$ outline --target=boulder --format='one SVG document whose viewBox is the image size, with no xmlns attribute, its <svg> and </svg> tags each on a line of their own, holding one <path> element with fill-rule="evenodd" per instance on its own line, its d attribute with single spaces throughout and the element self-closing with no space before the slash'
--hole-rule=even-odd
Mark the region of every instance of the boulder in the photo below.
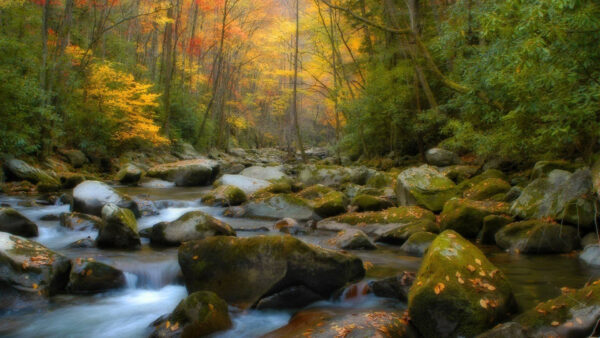
<svg viewBox="0 0 600 338">
<path fill-rule="evenodd" d="M 235 206 L 243 204 L 247 199 L 245 192 L 239 188 L 235 186 L 229 185 L 221 185 L 216 188 L 210 192 L 202 196 L 202 203 L 206 205 L 223 206 Z"/>
<path fill-rule="evenodd" d="M 319 199 L 332 192 L 333 192 L 337 191 L 321 184 L 317 184 L 306 188 L 297 193 L 297 196 L 308 200 L 315 200 Z"/>
<path fill-rule="evenodd" d="M 366 186 L 379 189 L 391 186 L 393 179 L 390 175 L 382 172 L 377 172 L 367 180 L 366 185 Z"/>
<path fill-rule="evenodd" d="M 240 175 L 252 178 L 268 181 L 273 180 L 277 180 L 286 178 L 290 178 L 283 172 L 283 168 L 280 166 L 263 167 L 261 166 L 251 166 L 241 171 Z"/>
<path fill-rule="evenodd" d="M 435 212 L 442 210 L 445 202 L 457 194 L 456 185 L 449 179 L 440 173 L 434 168 L 424 164 L 423 166 L 406 169 L 398 175 L 396 189 L 398 201 L 401 205 L 418 205 Z"/>
<path fill-rule="evenodd" d="M 295 286 L 289 287 L 281 291 L 267 297 L 261 299 L 256 305 L 256 309 L 260 310 L 275 309 L 279 310 L 286 309 L 298 309 L 303 308 L 310 304 L 323 299 L 320 295 L 316 293 L 301 284 L 300 286 Z"/>
<path fill-rule="evenodd" d="M 73 149 L 69 149 L 67 150 L 62 150 L 61 152 L 72 166 L 75 168 L 79 168 L 88 163 L 88 160 L 84 153 L 79 150 Z"/>
<path fill-rule="evenodd" d="M 218 162 L 206 159 L 196 159 L 194 160 L 190 160 L 168 163 L 155 166 L 149 169 L 147 173 L 147 176 L 175 183 L 178 186 L 206 186 L 211 184 L 219 174 L 220 168 Z"/>
<path fill-rule="evenodd" d="M 72 261 L 71 269 L 69 277 L 69 282 L 67 286 L 67 290 L 72 293 L 79 294 L 88 294 L 105 292 L 114 289 L 122 288 L 126 286 L 126 281 L 124 273 L 120 270 L 103 263 L 94 261 L 92 258 L 86 259 L 79 258 Z"/>
<path fill-rule="evenodd" d="M 81 174 L 68 172 L 61 172 L 59 175 L 60 182 L 63 189 L 71 189 L 75 187 L 86 180 L 85 176 Z"/>
<path fill-rule="evenodd" d="M 460 161 L 459 157 L 454 153 L 450 151 L 440 148 L 433 148 L 426 151 L 425 156 L 427 163 L 431 165 L 442 167 L 458 164 Z"/>
<path fill-rule="evenodd" d="M 150 238 L 153 245 L 177 246 L 186 241 L 201 239 L 212 236 L 236 236 L 235 231 L 227 224 L 201 211 L 191 211 L 172 222 L 161 222 L 153 226 Z"/>
<path fill-rule="evenodd" d="M 324 166 L 308 165 L 303 168 L 298 175 L 298 179 L 305 185 L 308 186 L 317 184 L 321 184 L 327 186 L 338 186 L 348 182 L 364 185 L 366 182 L 373 173 L 365 167 L 350 167 L 332 166 L 328 165 Z"/>
<path fill-rule="evenodd" d="M 585 235 L 581 240 L 581 247 L 584 248 L 588 246 L 589 245 L 600 244 L 600 242 L 599 235 L 594 231 Z"/>
<path fill-rule="evenodd" d="M 144 173 L 143 170 L 133 164 L 129 163 L 124 166 L 117 174 L 115 178 L 118 181 L 122 184 L 137 185 L 141 179 Z"/>
<path fill-rule="evenodd" d="M 413 256 L 422 257 L 425 253 L 431 244 L 437 236 L 437 234 L 430 232 L 416 232 L 411 235 L 402 245 L 400 249 L 408 254 Z"/>
<path fill-rule="evenodd" d="M 369 287 L 373 293 L 375 295 L 379 297 L 393 298 L 407 303 L 409 291 L 416 277 L 414 272 L 403 271 L 395 276 L 386 278 L 385 279 L 373 281 L 369 283 Z"/>
<path fill-rule="evenodd" d="M 2 289 L 7 288 L 15 289 L 22 293 L 27 293 L 52 296 L 64 290 L 68 280 L 69 271 L 71 263 L 67 258 L 51 250 L 36 242 L 28 240 L 24 238 L 4 232 L 0 232 L 0 293 L 3 293 Z"/>
<path fill-rule="evenodd" d="M 51 187 L 60 188 L 60 183 L 57 178 L 42 170 L 34 167 L 21 160 L 15 159 L 9 159 L 4 164 L 4 171 L 6 175 L 6 179 L 9 181 L 28 181 L 34 184 L 42 185 L 49 188 Z"/>
<path fill-rule="evenodd" d="M 348 213 L 322 220 L 317 223 L 317 229 L 333 231 L 339 231 L 354 228 L 358 226 L 364 231 L 368 233 L 372 233 L 383 230 L 384 231 L 390 230 L 402 225 L 416 221 L 427 220 L 434 223 L 436 219 L 435 215 L 431 212 L 425 209 L 415 206 L 405 206 L 401 207 L 390 208 L 386 210 L 377 212 L 360 212 Z"/>
<path fill-rule="evenodd" d="M 270 187 L 272 183 L 265 180 L 258 179 L 245 176 L 241 175 L 233 175 L 227 174 L 219 178 L 215 184 L 232 186 L 236 187 L 241 190 L 247 195 L 252 194 L 262 189 Z"/>
<path fill-rule="evenodd" d="M 290 194 L 280 194 L 266 197 L 251 201 L 244 205 L 246 217 L 250 217 L 276 220 L 287 217 L 293 218 L 299 221 L 305 221 L 314 217 L 313 208 L 303 199 Z"/>
<path fill-rule="evenodd" d="M 459 336 L 472 337 L 492 327 L 510 314 L 515 308 L 516 303 L 509 283 L 505 275 L 492 264 L 478 248 L 452 230 L 447 230 L 438 236 L 431 245 L 426 254 L 409 293 L 408 307 L 411 321 L 424 337 L 437 337 Z"/>
<path fill-rule="evenodd" d="M 463 197 L 475 200 L 486 200 L 491 198 L 499 194 L 505 194 L 511 189 L 511 185 L 507 182 L 502 179 L 498 178 L 488 178 L 474 185 L 463 193 Z"/>
<path fill-rule="evenodd" d="M 379 211 L 384 210 L 390 208 L 394 206 L 393 202 L 386 198 L 364 194 L 359 194 L 352 200 L 351 205 L 356 207 L 356 211 L 362 212 L 363 211 Z"/>
<path fill-rule="evenodd" d="M 335 216 L 341 214 L 345 212 L 349 202 L 346 196 L 341 192 L 336 191 L 332 191 L 314 201 L 314 212 L 321 217 L 330 217 Z"/>
<path fill-rule="evenodd" d="M 507 215 L 489 215 L 483 218 L 483 225 L 481 230 L 477 236 L 477 242 L 483 244 L 496 244 L 495 236 L 497 232 L 505 226 L 509 224 L 514 222 L 514 220 L 511 216 Z"/>
<path fill-rule="evenodd" d="M 531 173 L 531 178 L 534 179 L 540 178 L 546 176 L 551 172 L 558 169 L 564 171 L 573 172 L 578 169 L 582 168 L 585 165 L 581 163 L 573 163 L 563 160 L 553 160 L 549 161 L 542 161 L 536 162 Z"/>
<path fill-rule="evenodd" d="M 0 210 L 0 232 L 6 232 L 11 234 L 20 236 L 25 237 L 34 237 L 38 236 L 38 228 L 36 224 L 24 216 L 14 209 L 9 207 L 2 207 Z"/>
<path fill-rule="evenodd" d="M 59 217 L 60 217 L 60 225 L 69 229 L 74 230 L 83 231 L 87 231 L 100 228 L 102 224 L 102 219 L 96 216 L 75 212 L 69 213 L 61 213 Z"/>
<path fill-rule="evenodd" d="M 453 181 L 457 184 L 466 180 L 472 177 L 476 174 L 479 169 L 479 166 L 465 165 L 453 165 L 445 167 L 439 169 L 441 173 Z"/>
<path fill-rule="evenodd" d="M 450 229 L 455 231 L 468 238 L 475 238 L 482 228 L 484 218 L 489 215 L 500 215 L 509 213 L 509 205 L 501 202 L 487 201 L 475 201 L 467 199 L 455 199 L 448 200 L 445 204 L 440 217 L 440 229 L 445 230 Z"/>
<path fill-rule="evenodd" d="M 120 207 L 130 209 L 137 218 L 141 215 L 137 203 L 127 196 L 119 193 L 104 183 L 97 181 L 84 181 L 84 182 L 76 186 L 73 191 L 73 198 L 72 211 L 74 211 L 97 216 L 102 216 L 102 210 L 105 205 L 111 203 L 115 204 Z"/>
<path fill-rule="evenodd" d="M 154 332 L 150 335 L 155 338 L 170 337 L 201 337 L 209 335 L 216 332 L 229 329 L 232 325 L 229 315 L 227 303 L 213 292 L 205 291 L 199 291 L 191 294 L 179 303 L 173 312 L 167 317 L 155 323 L 154 328 Z"/>
<path fill-rule="evenodd" d="M 567 253 L 577 248 L 579 244 L 577 229 L 570 226 L 553 223 L 541 220 L 529 220 L 509 224 L 498 231 L 495 236 L 496 243 L 499 247 L 513 251 L 522 253 L 537 254 L 562 253 Z"/>
<path fill-rule="evenodd" d="M 305 243 L 293 237 L 287 236 L 261 236 L 245 238 L 227 237 L 223 236 L 211 237 L 201 240 L 185 242 L 179 248 L 178 257 L 187 289 L 191 292 L 202 290 L 212 291 L 233 305 L 245 308 L 256 304 L 260 299 L 270 296 L 293 286 L 303 286 L 324 298 L 328 298 L 334 292 L 350 282 L 361 279 L 365 273 L 362 262 L 359 258 L 345 253 L 336 252 Z"/>
<path fill-rule="evenodd" d="M 596 219 L 596 210 L 598 210 L 597 199 L 594 195 L 591 172 L 587 169 L 580 169 L 571 174 L 565 171 L 553 170 L 547 177 L 539 178 L 530 183 L 513 203 L 510 211 L 516 216 L 523 219 L 538 218 L 547 218 L 591 229 Z"/>
<path fill-rule="evenodd" d="M 377 235 L 376 241 L 379 242 L 396 245 L 402 245 L 414 234 L 421 232 L 427 232 L 438 233 L 439 231 L 437 224 L 427 219 L 423 219 L 395 225 L 383 227 L 373 232 Z"/>
<path fill-rule="evenodd" d="M 336 246 L 341 249 L 348 250 L 359 250 L 363 249 L 367 250 L 371 250 L 377 248 L 374 244 L 364 232 L 360 230 L 356 229 L 347 229 L 339 232 L 336 237 L 332 239 L 332 243 Z"/>
<path fill-rule="evenodd" d="M 97 246 L 100 248 L 137 249 L 141 246 L 140 238 L 137 232 L 137 222 L 132 212 L 128 209 L 124 208 L 119 208 L 116 204 L 109 203 L 104 206 L 102 210 L 102 225 L 99 230 L 96 240 Z"/>
<path fill-rule="evenodd" d="M 70 249 L 76 249 L 95 248 L 96 244 L 95 240 L 94 240 L 89 237 L 87 237 L 68 244 L 65 248 Z"/>
</svg>

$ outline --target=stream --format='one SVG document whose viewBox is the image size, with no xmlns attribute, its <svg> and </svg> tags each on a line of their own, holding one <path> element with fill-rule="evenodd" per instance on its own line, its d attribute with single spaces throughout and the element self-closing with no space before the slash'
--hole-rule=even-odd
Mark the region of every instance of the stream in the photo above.
<svg viewBox="0 0 600 338">
<path fill-rule="evenodd" d="M 127 279 L 127 288 L 92 296 L 62 295 L 53 297 L 49 306 L 30 312 L 20 312 L 5 314 L 0 320 L 0 337 L 147 337 L 153 330 L 148 326 L 160 316 L 171 312 L 187 292 L 181 280 L 176 248 L 161 249 L 151 248 L 147 239 L 142 239 L 142 250 L 131 251 L 88 249 L 64 249 L 68 244 L 86 237 L 96 238 L 96 231 L 74 231 L 60 226 L 58 221 L 42 221 L 42 217 L 69 211 L 69 205 L 30 206 L 35 197 L 12 197 L 0 195 L 0 204 L 11 206 L 39 225 L 39 236 L 32 239 L 70 258 L 91 257 L 124 271 Z M 588 281 L 600 276 L 600 269 L 588 267 L 573 255 L 526 256 L 508 254 L 495 247 L 483 246 L 483 250 L 491 261 L 507 274 L 521 310 L 530 308 L 539 302 L 558 296 L 562 287 L 580 288 Z M 203 206 L 199 201 L 201 195 L 210 188 L 166 188 L 120 187 L 116 189 L 133 196 L 153 201 L 159 210 L 157 215 L 141 217 L 138 221 L 138 230 L 150 227 L 161 221 L 172 221 L 189 211 L 200 210 L 210 214 L 230 224 L 240 237 L 254 236 L 272 233 L 259 229 L 264 228 L 272 229 L 274 222 L 240 218 L 235 219 L 222 216 L 223 208 Z M 285 311 L 271 311 L 241 310 L 230 308 L 234 327 L 213 337 L 257 337 L 286 325 L 293 313 Z M 354 253 L 373 265 L 367 272 L 366 280 L 388 277 L 405 270 L 417 271 L 422 258 L 407 256 L 395 246 L 378 245 L 378 249 L 371 251 L 355 251 Z M 402 308 L 407 305 L 369 295 L 340 300 L 315 303 L 310 307 L 345 308 L 376 308 L 387 307 Z M 329 232 L 315 232 L 308 235 L 298 235 L 303 241 L 325 247 L 331 247 L 326 241 L 335 234 Z"/>
</svg>

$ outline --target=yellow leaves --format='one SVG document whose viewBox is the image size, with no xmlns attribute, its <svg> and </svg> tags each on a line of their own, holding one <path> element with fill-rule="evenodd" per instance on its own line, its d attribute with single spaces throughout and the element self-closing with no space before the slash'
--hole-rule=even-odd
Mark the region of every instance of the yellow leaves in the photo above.
<svg viewBox="0 0 600 338">
<path fill-rule="evenodd" d="M 480 299 L 480 306 L 485 309 L 489 308 L 488 307 L 488 303 L 486 299 Z"/>
<path fill-rule="evenodd" d="M 476 257 L 475 261 L 477 264 L 481 266 L 482 264 L 481 260 L 477 258 Z"/>
<path fill-rule="evenodd" d="M 443 292 L 445 288 L 445 284 L 441 283 L 439 283 L 435 285 L 434 290 L 435 294 L 438 295 L 442 292 Z"/>
<path fill-rule="evenodd" d="M 364 269 L 367 271 L 373 267 L 373 263 L 369 261 L 364 261 L 363 264 Z"/>
<path fill-rule="evenodd" d="M 465 267 L 471 272 L 474 272 L 476 269 L 473 265 L 469 264 Z"/>
</svg>

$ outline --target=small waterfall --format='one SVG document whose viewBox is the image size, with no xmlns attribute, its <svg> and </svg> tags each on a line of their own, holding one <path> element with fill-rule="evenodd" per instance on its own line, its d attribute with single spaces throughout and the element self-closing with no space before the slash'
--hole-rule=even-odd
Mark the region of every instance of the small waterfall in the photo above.
<svg viewBox="0 0 600 338">
<path fill-rule="evenodd" d="M 167 260 L 167 261 L 144 263 L 137 262 L 133 265 L 125 264 L 119 264 L 119 268 L 123 270 L 126 276 L 128 287 L 132 288 L 149 289 L 159 289 L 165 286 L 175 284 L 179 284 L 180 268 L 176 260 Z"/>
<path fill-rule="evenodd" d="M 367 296 L 370 292 L 370 288 L 368 283 L 362 280 L 361 282 L 353 284 L 348 287 L 342 292 L 341 301 L 344 302 L 348 301 L 353 302 L 357 301 Z"/>
</svg>

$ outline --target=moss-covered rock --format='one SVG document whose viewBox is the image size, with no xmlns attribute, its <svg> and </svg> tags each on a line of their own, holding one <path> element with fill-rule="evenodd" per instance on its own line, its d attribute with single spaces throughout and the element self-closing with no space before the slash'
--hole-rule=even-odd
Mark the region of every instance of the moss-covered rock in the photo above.
<svg viewBox="0 0 600 338">
<path fill-rule="evenodd" d="M 305 185 L 308 186 L 317 184 L 321 184 L 327 186 L 340 186 L 345 183 L 349 182 L 364 185 L 372 174 L 370 170 L 365 167 L 349 167 L 335 166 L 313 165 L 308 165 L 303 168 L 298 175 L 298 179 Z"/>
<path fill-rule="evenodd" d="M 21 160 L 15 159 L 8 159 L 3 166 L 7 181 L 21 181 L 25 180 L 38 185 L 38 187 L 47 188 L 45 191 L 52 191 L 60 189 L 60 182 L 57 178 L 45 171 L 34 167 Z"/>
<path fill-rule="evenodd" d="M 347 198 L 343 193 L 337 191 L 333 191 L 328 193 L 322 197 L 318 199 L 313 202 L 314 208 L 315 213 L 321 217 L 330 217 L 335 216 L 341 214 L 345 212 L 349 202 Z"/>
<path fill-rule="evenodd" d="M 343 230 L 338 233 L 335 238 L 332 239 L 332 243 L 341 249 L 350 250 L 358 250 L 362 249 L 369 250 L 375 249 L 376 247 L 366 234 L 362 231 L 357 229 L 346 229 L 348 230 Z"/>
<path fill-rule="evenodd" d="M 397 275 L 380 280 L 376 280 L 369 283 L 370 288 L 375 295 L 379 297 L 393 298 L 407 303 L 409 291 L 416 277 L 414 272 L 403 271 Z"/>
<path fill-rule="evenodd" d="M 178 256 L 187 289 L 191 292 L 206 290 L 214 292 L 231 304 L 242 307 L 249 307 L 264 298 L 283 290 L 290 286 L 304 286 L 324 298 L 328 298 L 331 294 L 349 282 L 362 278 L 365 272 L 360 258 L 347 254 L 333 251 L 310 245 L 290 236 L 262 236 L 242 238 L 218 236 L 196 241 L 185 242 L 180 246 Z"/>
<path fill-rule="evenodd" d="M 59 217 L 61 226 L 74 230 L 83 231 L 87 231 L 100 228 L 102 224 L 102 219 L 96 216 L 75 212 L 69 213 L 61 213 Z"/>
<path fill-rule="evenodd" d="M 99 230 L 96 242 L 99 248 L 138 249 L 141 245 L 140 238 L 137 232 L 137 222 L 133 213 L 129 209 L 121 208 L 114 204 L 110 203 L 104 206 L 102 210 L 102 225 Z"/>
<path fill-rule="evenodd" d="M 99 293 L 114 289 L 122 288 L 126 286 L 126 281 L 124 273 L 120 270 L 103 263 L 95 261 L 92 258 L 86 259 L 79 258 L 72 261 L 67 290 L 72 293 L 78 294 L 80 293 L 84 294 Z"/>
<path fill-rule="evenodd" d="M 101 216 L 103 207 L 108 203 L 112 203 L 122 208 L 130 209 L 136 217 L 140 216 L 139 207 L 135 201 L 128 196 L 119 193 L 104 183 L 97 181 L 85 181 L 75 187 L 73 191 L 73 198 L 72 211 L 74 211 L 97 216 Z"/>
<path fill-rule="evenodd" d="M 34 237 L 38 235 L 38 228 L 36 224 L 21 214 L 13 208 L 6 207 L 2 207 L 0 210 L 0 232 L 6 232 L 14 235 L 26 237 Z"/>
<path fill-rule="evenodd" d="M 155 166 L 149 169 L 147 173 L 148 177 L 158 178 L 166 181 L 173 182 L 178 186 L 204 186 L 212 184 L 212 183 L 219 174 L 220 168 L 218 162 L 206 159 L 194 159 L 196 160 L 191 160 L 168 163 Z"/>
<path fill-rule="evenodd" d="M 65 189 L 71 189 L 75 187 L 86 180 L 86 176 L 82 174 L 78 173 L 66 172 L 62 172 L 59 174 L 59 178 L 62 188 Z"/>
<path fill-rule="evenodd" d="M 396 193 L 400 205 L 418 205 L 435 212 L 440 211 L 443 207 L 445 202 L 451 198 L 457 196 L 456 184 L 432 167 L 427 165 L 422 165 L 424 166 L 407 169 L 400 173 L 397 179 Z"/>
<path fill-rule="evenodd" d="M 505 226 L 509 224 L 514 222 L 514 220 L 511 216 L 507 215 L 489 215 L 483 218 L 483 225 L 481 230 L 477 236 L 477 242 L 483 244 L 496 244 L 495 236 L 497 232 Z"/>
<path fill-rule="evenodd" d="M 413 256 L 422 257 L 425 253 L 431 244 L 437 236 L 437 234 L 430 232 L 416 232 L 411 235 L 403 244 L 400 249 L 408 254 Z"/>
<path fill-rule="evenodd" d="M 491 201 L 475 201 L 467 199 L 459 199 L 455 198 L 446 202 L 440 217 L 440 229 L 445 230 L 450 229 L 455 231 L 468 238 L 475 238 L 480 231 L 483 225 L 483 220 L 486 216 L 494 214 L 507 214 L 509 211 L 509 207 L 506 203 Z"/>
<path fill-rule="evenodd" d="M 369 187 L 379 189 L 387 187 L 391 185 L 393 181 L 393 177 L 392 177 L 388 174 L 380 172 L 377 172 L 367 180 L 366 185 Z"/>
<path fill-rule="evenodd" d="M 235 206 L 240 205 L 247 201 L 247 197 L 243 190 L 242 190 L 237 187 L 229 185 L 221 185 L 216 188 L 210 192 L 202 196 L 202 203 L 207 205 L 226 206 Z"/>
<path fill-rule="evenodd" d="M 278 194 L 280 195 L 269 196 L 255 200 L 250 201 L 244 205 L 245 211 L 245 216 L 250 217 L 275 220 L 287 217 L 293 218 L 299 221 L 304 221 L 313 218 L 314 213 L 313 209 L 307 201 L 292 194 Z"/>
<path fill-rule="evenodd" d="M 141 179 L 144 173 L 143 170 L 133 164 L 129 163 L 122 167 L 120 171 L 116 174 L 115 179 L 121 183 L 124 184 L 137 185 Z"/>
<path fill-rule="evenodd" d="M 567 253 L 579 247 L 579 241 L 576 229 L 570 226 L 553 223 L 541 220 L 529 220 L 509 224 L 498 231 L 495 236 L 496 244 L 501 248 L 522 253 L 536 254 L 559 253 Z"/>
<path fill-rule="evenodd" d="M 408 305 L 411 321 L 425 337 L 472 337 L 490 328 L 503 319 L 514 309 L 515 305 L 513 294 L 507 278 L 485 256 L 479 249 L 452 230 L 447 230 L 438 236 L 427 251 L 410 292 Z"/>
<path fill-rule="evenodd" d="M 225 174 L 214 183 L 215 186 L 227 185 L 236 187 L 242 190 L 246 195 L 250 195 L 255 193 L 259 191 L 267 189 L 273 184 L 265 180 L 262 180 L 241 175 L 235 175 Z"/>
<path fill-rule="evenodd" d="M 463 194 L 464 197 L 474 200 L 484 200 L 489 199 L 496 195 L 500 194 L 504 194 L 508 192 L 511 188 L 509 183 L 499 178 L 489 178 L 485 179 L 466 190 Z"/>
<path fill-rule="evenodd" d="M 321 198 L 326 195 L 330 193 L 335 191 L 335 190 L 329 187 L 325 186 L 321 184 L 317 184 L 306 188 L 297 193 L 297 196 L 308 200 L 315 200 Z"/>
<path fill-rule="evenodd" d="M 216 332 L 229 329 L 232 325 L 229 315 L 227 303 L 213 292 L 205 291 L 199 291 L 191 294 L 179 303 L 173 312 L 166 318 L 155 324 L 154 331 L 150 336 L 157 338 L 180 336 L 186 338 L 206 336 Z"/>
<path fill-rule="evenodd" d="M 212 236 L 236 236 L 235 231 L 227 224 L 201 211 L 192 211 L 185 214 L 173 222 L 160 222 L 152 227 L 152 231 L 150 235 L 151 243 L 155 245 L 177 246 L 186 241 L 201 239 Z"/>
<path fill-rule="evenodd" d="M 479 166 L 463 165 L 454 165 L 448 166 L 440 169 L 441 173 L 456 183 L 460 183 L 472 177 L 476 174 L 479 169 Z"/>
<path fill-rule="evenodd" d="M 581 242 L 581 247 L 584 248 L 590 245 L 600 244 L 600 242 L 599 235 L 595 232 L 591 232 L 582 237 Z"/>
<path fill-rule="evenodd" d="M 367 211 L 379 211 L 384 210 L 390 208 L 394 206 L 393 202 L 386 198 L 364 194 L 358 194 L 352 201 L 351 205 L 356 207 L 358 212 Z"/>
<path fill-rule="evenodd" d="M 402 245 L 414 234 L 421 232 L 426 232 L 439 233 L 439 228 L 436 223 L 426 219 L 422 219 L 401 224 L 394 224 L 390 226 L 382 227 L 374 232 L 377 236 L 376 241 L 396 245 Z"/>
<path fill-rule="evenodd" d="M 554 170 L 561 170 L 571 172 L 573 172 L 585 166 L 583 163 L 576 163 L 570 162 L 563 160 L 552 160 L 550 161 L 540 161 L 535 164 L 531 173 L 531 178 L 534 179 L 540 178 L 546 176 Z"/>
<path fill-rule="evenodd" d="M 374 224 L 383 224 L 406 223 L 412 221 L 421 220 L 425 219 L 430 221 L 435 222 L 436 218 L 434 214 L 430 211 L 417 206 L 404 206 L 400 207 L 396 207 L 376 212 L 361 212 L 349 213 L 326 219 L 318 223 L 336 222 L 351 225 Z"/>
</svg>

